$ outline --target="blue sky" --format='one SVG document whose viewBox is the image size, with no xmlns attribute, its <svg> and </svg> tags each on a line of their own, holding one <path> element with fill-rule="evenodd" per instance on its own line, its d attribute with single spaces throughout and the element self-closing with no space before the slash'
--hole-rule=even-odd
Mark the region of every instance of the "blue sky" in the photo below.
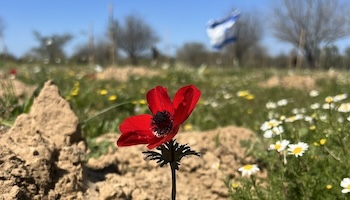
<svg viewBox="0 0 350 200">
<path fill-rule="evenodd" d="M 166 51 L 168 45 L 174 46 L 170 53 L 174 52 L 176 48 L 187 42 L 200 42 L 204 44 L 210 49 L 209 40 L 206 33 L 206 24 L 211 19 L 220 18 L 234 8 L 240 9 L 242 13 L 246 11 L 254 10 L 261 14 L 264 27 L 266 27 L 262 43 L 268 50 L 270 54 L 275 55 L 281 52 L 287 53 L 293 46 L 274 39 L 268 26 L 268 17 L 271 12 L 271 8 L 276 1 L 274 0 L 252 0 L 236 1 L 228 0 L 212 1 L 208 0 L 204 1 L 194 0 L 195 1 L 182 0 L 172 1 L 152 0 L 148 1 L 108 0 L 59 0 L 55 1 L 51 0 L 4 0 L 0 2 L 0 16 L 5 23 L 6 27 L 4 33 L 4 41 L 9 52 L 17 56 L 21 56 L 31 48 L 38 45 L 33 36 L 34 29 L 46 37 L 52 34 L 60 34 L 69 33 L 73 34 L 74 38 L 65 49 L 68 54 L 71 54 L 77 46 L 87 42 L 88 37 L 85 33 L 89 31 L 90 24 L 93 25 L 95 39 L 104 38 L 108 21 L 108 8 L 112 3 L 114 10 L 114 18 L 122 22 L 127 15 L 135 14 L 143 18 L 146 23 L 152 27 L 161 39 L 157 46 L 162 51 Z M 350 45 L 349 40 L 342 40 L 338 42 L 340 50 Z M 0 52 L 3 52 L 3 41 L 0 41 Z"/>
</svg>

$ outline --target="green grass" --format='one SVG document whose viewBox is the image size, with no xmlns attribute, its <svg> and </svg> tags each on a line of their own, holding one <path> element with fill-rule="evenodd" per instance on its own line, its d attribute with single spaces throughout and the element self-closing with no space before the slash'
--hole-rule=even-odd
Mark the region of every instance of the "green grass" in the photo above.
<svg viewBox="0 0 350 200">
<path fill-rule="evenodd" d="M 146 92 L 157 85 L 167 87 L 171 97 L 182 85 L 195 84 L 203 92 L 200 101 L 184 125 L 189 124 L 196 130 L 207 130 L 230 125 L 242 126 L 255 131 L 259 140 L 256 144 L 245 144 L 246 148 L 250 148 L 250 153 L 259 161 L 258 167 L 267 172 L 267 177 L 262 177 L 257 174 L 247 177 L 238 177 L 226 180 L 227 186 L 231 199 L 348 199 L 349 195 L 341 193 L 340 181 L 344 178 L 350 176 L 350 150 L 349 133 L 350 123 L 347 119 L 350 113 L 338 113 L 337 109 L 342 103 L 349 102 L 349 98 L 335 103 L 333 110 L 319 108 L 311 110 L 310 105 L 317 103 L 323 105 L 327 96 L 334 96 L 340 94 L 350 94 L 350 81 L 348 72 L 339 72 L 338 76 L 333 77 L 324 75 L 317 79 L 315 88 L 320 94 L 315 97 L 310 97 L 309 91 L 304 88 L 296 89 L 288 89 L 280 87 L 264 88 L 258 84 L 273 76 L 286 76 L 289 71 L 272 69 L 219 69 L 215 68 L 197 69 L 190 68 L 156 69 L 162 75 L 154 77 L 144 77 L 134 76 L 127 82 L 121 82 L 117 80 L 92 80 L 85 76 L 94 70 L 86 67 L 44 67 L 24 66 L 18 68 L 19 74 L 17 78 L 28 84 L 42 85 L 46 80 L 51 79 L 59 86 L 62 95 L 71 103 L 72 108 L 80 120 L 83 134 L 88 140 L 94 157 L 106 150 L 109 144 L 103 144 L 102 148 L 95 145 L 93 138 L 108 132 L 118 132 L 118 127 L 125 118 L 136 114 L 149 112 L 145 99 Z M 309 145 L 309 149 L 300 157 L 295 156 L 268 150 L 270 144 L 283 139 L 289 140 L 292 145 L 302 141 Z M 271 119 L 280 120 L 284 131 L 281 135 L 270 138 L 263 137 L 264 133 L 260 128 L 262 124 Z M 289 100 L 287 105 L 270 109 L 266 108 L 266 102 L 277 102 L 283 99 Z M 292 122 L 286 122 L 282 119 L 293 116 L 302 111 L 303 119 Z M 14 120 L 19 111 L 2 116 L 2 120 L 9 121 Z M 315 76 L 326 72 L 297 71 L 296 74 Z M 251 97 L 246 96 L 238 97 L 237 92 L 248 90 Z M 111 95 L 117 96 L 115 100 L 108 100 Z M 305 121 L 305 116 L 311 117 L 311 122 Z M 219 136 L 214 142 L 220 146 Z M 325 144 L 320 144 L 320 139 L 325 139 Z M 28 109 L 28 102 L 23 112 Z M 101 95 L 101 91 L 108 92 Z"/>
</svg>

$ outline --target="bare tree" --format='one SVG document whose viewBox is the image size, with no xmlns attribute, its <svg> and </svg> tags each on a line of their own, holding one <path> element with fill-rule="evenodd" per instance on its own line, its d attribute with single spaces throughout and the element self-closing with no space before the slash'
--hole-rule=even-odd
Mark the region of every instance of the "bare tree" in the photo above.
<svg viewBox="0 0 350 200">
<path fill-rule="evenodd" d="M 109 50 L 109 45 L 108 41 L 100 40 L 95 43 L 94 45 L 94 59 L 95 63 L 102 65 L 108 65 L 110 53 Z M 87 64 L 89 60 L 90 48 L 88 43 L 85 43 L 78 47 L 71 58 L 72 61 L 78 63 L 83 64 Z"/>
<path fill-rule="evenodd" d="M 63 49 L 64 45 L 65 45 L 71 40 L 73 36 L 69 34 L 65 34 L 61 35 L 54 34 L 50 36 L 42 36 L 39 32 L 35 31 L 32 33 L 39 44 L 39 46 L 32 49 L 33 52 L 35 52 L 38 59 L 47 59 L 51 63 L 56 63 L 61 62 L 64 58 L 65 60 L 66 56 Z"/>
<path fill-rule="evenodd" d="M 5 27 L 4 20 L 3 22 L 2 18 L 0 18 L 0 38 L 3 38 L 3 34 Z"/>
<path fill-rule="evenodd" d="M 341 55 L 340 55 L 338 47 L 334 45 L 330 45 L 325 47 L 320 51 L 320 67 L 326 69 L 330 68 L 331 67 L 336 68 L 340 68 L 341 67 L 343 63 L 342 62 Z"/>
<path fill-rule="evenodd" d="M 263 30 L 262 23 L 258 15 L 253 14 L 257 12 L 249 12 L 245 13 L 242 13 L 239 19 L 236 21 L 235 28 L 237 40 L 233 43 L 230 45 L 226 47 L 225 52 L 233 56 L 233 58 L 238 62 L 238 66 L 244 64 L 245 57 L 250 50 L 255 47 L 258 47 L 259 42 L 261 39 L 263 35 Z"/>
<path fill-rule="evenodd" d="M 176 56 L 179 60 L 192 66 L 196 66 L 197 67 L 199 66 L 206 61 L 207 53 L 207 51 L 204 45 L 204 44 L 196 42 L 188 42 L 190 43 L 186 43 L 181 47 L 177 50 Z"/>
<path fill-rule="evenodd" d="M 126 52 L 133 65 L 134 64 L 137 64 L 139 58 L 145 51 L 149 50 L 159 41 L 158 37 L 151 27 L 144 22 L 141 18 L 134 15 L 130 15 L 125 18 L 124 24 L 120 26 L 116 26 L 117 31 L 115 31 L 118 47 Z"/>
<path fill-rule="evenodd" d="M 344 62 L 345 68 L 349 70 L 350 68 L 350 47 L 348 47 L 345 49 L 344 56 L 344 61 L 345 63 Z"/>
<path fill-rule="evenodd" d="M 273 12 L 274 16 L 272 20 L 272 26 L 274 30 L 275 37 L 281 40 L 292 44 L 302 52 L 310 68 L 315 68 L 317 59 L 317 50 L 321 48 L 320 45 L 331 43 L 350 34 L 350 13 L 347 5 L 340 5 L 337 0 L 283 0 L 282 5 L 276 5 Z"/>
</svg>

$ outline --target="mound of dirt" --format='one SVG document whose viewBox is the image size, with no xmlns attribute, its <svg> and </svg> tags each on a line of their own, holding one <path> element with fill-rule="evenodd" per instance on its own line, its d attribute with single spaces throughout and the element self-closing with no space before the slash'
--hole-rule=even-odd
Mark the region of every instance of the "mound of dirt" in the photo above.
<svg viewBox="0 0 350 200">
<path fill-rule="evenodd" d="M 80 135 L 78 127 L 78 119 L 70 108 L 70 106 L 59 94 L 58 88 L 49 81 L 45 85 L 39 95 L 35 100 L 29 113 L 18 116 L 12 128 L 0 135 L 1 152 L 0 155 L 0 199 L 75 199 L 82 197 L 83 193 L 82 163 L 85 155 L 85 144 Z"/>
<path fill-rule="evenodd" d="M 233 178 L 240 175 L 237 170 L 243 163 L 252 162 L 252 158 L 245 157 L 243 149 L 240 145 L 241 140 L 250 140 L 254 141 L 254 133 L 246 129 L 231 126 L 205 132 L 193 132 L 181 133 L 176 136 L 177 140 L 180 144 L 188 144 L 192 149 L 200 152 L 202 157 L 193 157 L 184 158 L 181 162 L 180 169 L 177 173 L 177 199 L 181 200 L 198 199 L 227 199 L 228 195 L 228 190 L 223 181 L 225 178 Z M 148 150 L 142 145 L 140 146 L 118 148 L 110 148 L 108 154 L 102 156 L 97 159 L 92 158 L 88 161 L 87 165 L 90 169 L 99 170 L 102 180 L 104 175 L 104 180 L 100 181 L 90 182 L 89 190 L 87 192 L 88 197 L 93 197 L 101 199 L 133 199 L 137 200 L 156 199 L 170 199 L 171 189 L 171 175 L 169 166 L 158 167 L 154 161 L 145 160 L 142 151 Z M 120 134 L 106 134 L 97 139 L 97 142 L 108 141 L 115 143 Z M 87 176 L 95 176 L 92 173 Z"/>
<path fill-rule="evenodd" d="M 148 68 L 140 67 L 120 67 L 122 68 L 116 67 L 111 67 L 107 68 L 101 72 L 96 74 L 96 78 L 100 80 L 108 80 L 112 79 L 117 80 L 122 82 L 126 82 L 129 78 L 131 76 L 144 76 L 151 77 L 156 76 L 160 74 L 159 71 L 155 71 Z"/>
<path fill-rule="evenodd" d="M 267 81 L 259 83 L 259 86 L 264 87 L 270 88 L 271 87 L 281 87 L 290 89 L 290 88 L 306 90 L 310 90 L 315 89 L 316 79 L 310 76 L 291 75 L 287 75 L 289 76 L 277 77 L 279 76 L 274 76 L 268 79 Z"/>
<path fill-rule="evenodd" d="M 169 166 L 160 167 L 153 161 L 145 160 L 142 151 L 147 151 L 146 146 L 142 145 L 122 148 L 115 147 L 115 143 L 119 137 L 120 133 L 110 133 L 96 138 L 96 142 L 100 144 L 104 141 L 108 141 L 112 143 L 107 153 L 97 158 L 91 158 L 86 162 L 86 144 L 80 133 L 78 119 L 71 109 L 69 104 L 60 95 L 57 87 L 48 80 L 39 95 L 35 100 L 29 113 L 18 116 L 12 128 L 0 130 L 0 199 L 85 199 L 89 200 L 128 199 L 138 200 L 155 199 L 170 199 L 171 189 L 171 175 Z M 240 145 L 241 140 L 255 140 L 254 133 L 246 129 L 231 126 L 204 132 L 188 132 L 180 133 L 175 137 L 180 144 L 188 144 L 192 149 L 201 153 L 201 157 L 193 157 L 184 158 L 181 162 L 180 169 L 177 173 L 177 199 L 181 200 L 210 199 L 227 199 L 228 191 L 223 181 L 227 178 L 231 179 L 241 175 L 236 170 L 244 164 L 253 162 L 252 158 L 246 157 L 243 149 Z"/>
<path fill-rule="evenodd" d="M 6 94 L 6 95 L 11 94 L 15 95 L 19 100 L 23 100 L 24 98 L 29 97 L 32 95 L 36 88 L 35 86 L 30 86 L 25 84 L 18 80 L 14 79 L 1 79 L 0 77 L 0 98 Z"/>
</svg>

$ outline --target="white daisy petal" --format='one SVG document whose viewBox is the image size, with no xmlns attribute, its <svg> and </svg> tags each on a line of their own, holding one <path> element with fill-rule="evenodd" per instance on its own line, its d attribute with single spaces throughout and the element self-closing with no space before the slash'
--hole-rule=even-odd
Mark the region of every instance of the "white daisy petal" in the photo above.
<svg viewBox="0 0 350 200">
<path fill-rule="evenodd" d="M 341 181 L 340 186 L 341 184 L 341 187 L 345 188 L 340 192 L 345 193 L 349 193 L 350 191 L 350 178 L 345 178 Z"/>
</svg>

